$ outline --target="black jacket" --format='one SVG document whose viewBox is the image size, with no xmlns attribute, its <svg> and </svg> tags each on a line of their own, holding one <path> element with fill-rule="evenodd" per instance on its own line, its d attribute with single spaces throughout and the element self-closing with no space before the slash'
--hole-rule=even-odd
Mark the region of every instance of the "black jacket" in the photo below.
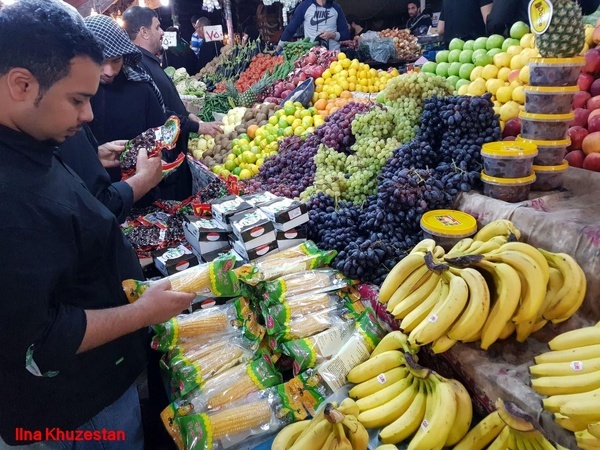
<svg viewBox="0 0 600 450">
<path fill-rule="evenodd" d="M 85 309 L 102 309 L 128 304 L 121 286 L 122 280 L 129 278 L 142 279 L 143 275 L 137 257 L 121 231 L 114 215 L 98 202 L 71 169 L 55 156 L 57 148 L 48 143 L 40 142 L 25 134 L 0 126 L 0 229 L 3 256 L 0 260 L 0 283 L 3 289 L 0 310 L 0 435 L 8 445 L 15 445 L 15 429 L 43 430 L 47 427 L 59 427 L 66 430 L 76 429 L 118 399 L 135 381 L 144 368 L 147 351 L 146 330 L 141 330 L 84 353 L 76 354 L 86 330 Z"/>
</svg>

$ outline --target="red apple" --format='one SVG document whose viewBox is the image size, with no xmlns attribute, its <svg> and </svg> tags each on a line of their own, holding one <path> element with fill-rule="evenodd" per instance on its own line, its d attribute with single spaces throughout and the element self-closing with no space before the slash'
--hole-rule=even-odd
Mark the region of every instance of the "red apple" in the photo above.
<svg viewBox="0 0 600 450">
<path fill-rule="evenodd" d="M 592 84 L 590 88 L 590 93 L 592 96 L 592 97 L 600 95 L 600 79 L 596 79 Z"/>
<path fill-rule="evenodd" d="M 583 167 L 584 161 L 586 159 L 586 155 L 580 150 L 574 150 L 574 151 L 567 153 L 566 157 L 565 158 L 568 162 L 570 167 L 576 167 L 580 168 Z"/>
<path fill-rule="evenodd" d="M 292 90 L 286 90 L 282 92 L 280 98 L 283 99 L 287 98 L 292 92 Z"/>
<path fill-rule="evenodd" d="M 516 136 L 507 136 L 503 138 L 503 141 L 514 141 L 516 140 Z"/>
<path fill-rule="evenodd" d="M 589 91 L 589 90 L 591 86 L 594 81 L 594 77 L 590 74 L 581 72 L 583 73 L 579 75 L 577 84 L 580 90 L 583 91 Z"/>
<path fill-rule="evenodd" d="M 581 90 L 575 94 L 573 98 L 572 105 L 573 109 L 580 108 L 585 108 L 588 101 L 592 96 L 591 95 L 587 90 Z"/>
<path fill-rule="evenodd" d="M 570 128 L 567 132 L 568 136 L 571 140 L 571 145 L 566 149 L 570 151 L 575 150 L 582 150 L 582 144 L 584 139 L 588 134 L 588 130 L 582 126 L 574 126 Z"/>
<path fill-rule="evenodd" d="M 521 132 L 521 120 L 518 118 L 512 118 L 508 120 L 507 119 L 503 132 L 503 137 L 505 138 L 511 136 L 518 136 Z"/>
<path fill-rule="evenodd" d="M 600 109 L 596 109 L 596 110 L 591 111 L 588 117 L 588 124 L 589 126 L 589 122 L 593 119 L 591 118 L 598 116 L 600 113 Z"/>
<path fill-rule="evenodd" d="M 582 168 L 584 169 L 600 172 L 600 153 L 592 153 L 588 155 L 584 159 Z"/>
<path fill-rule="evenodd" d="M 590 119 L 589 119 L 587 128 L 589 133 L 591 134 L 595 132 L 599 132 L 600 130 L 600 115 L 595 115 L 595 116 Z"/>
<path fill-rule="evenodd" d="M 584 139 L 582 145 L 582 149 L 585 154 L 588 155 L 592 153 L 600 152 L 600 132 L 596 131 L 597 132 L 590 132 Z"/>
<path fill-rule="evenodd" d="M 583 72 L 591 74 L 595 74 L 600 72 L 600 49 L 595 48 L 588 51 L 585 56 L 585 64 L 583 68 Z"/>
<path fill-rule="evenodd" d="M 586 109 L 582 108 L 577 108 L 574 112 L 574 118 L 569 124 L 570 127 L 578 126 L 585 127 L 587 126 L 588 120 L 588 116 L 590 115 L 590 111 Z"/>
<path fill-rule="evenodd" d="M 596 95 L 598 96 L 593 96 L 588 100 L 586 104 L 586 108 L 591 111 L 593 111 L 600 108 L 600 95 Z M 600 78 L 599 80 L 596 81 L 600 81 Z"/>
</svg>

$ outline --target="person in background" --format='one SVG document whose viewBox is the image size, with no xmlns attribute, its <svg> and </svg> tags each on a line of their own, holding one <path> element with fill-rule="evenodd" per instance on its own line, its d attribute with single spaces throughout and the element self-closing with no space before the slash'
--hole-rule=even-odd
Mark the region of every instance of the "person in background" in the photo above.
<svg viewBox="0 0 600 450">
<path fill-rule="evenodd" d="M 500 34 L 508 37 L 511 26 L 516 22 L 521 21 L 529 24 L 528 7 L 530 0 L 494 0 L 491 12 L 487 18 L 486 26 L 489 34 Z M 577 3 L 581 6 L 583 15 L 589 15 L 596 11 L 600 5 L 600 0 L 578 0 Z"/>
<path fill-rule="evenodd" d="M 87 26 L 104 46 L 104 59 L 98 92 L 91 100 L 94 117 L 90 124 L 91 131 L 100 145 L 119 139 L 132 139 L 148 129 L 161 126 L 168 116 L 162 104 L 162 96 L 150 76 L 138 65 L 142 59 L 141 51 L 130 42 L 126 32 L 110 17 L 102 15 L 95 15 L 84 18 Z M 137 202 L 135 206 L 147 206 L 161 197 L 160 187 L 156 187 Z M 119 167 L 107 169 L 112 181 L 116 182 L 121 180 L 121 172 Z M 162 155 L 165 159 L 169 155 Z"/>
<path fill-rule="evenodd" d="M 177 45 L 174 47 L 165 48 L 162 54 L 162 59 L 161 66 L 164 68 L 171 66 L 177 69 L 182 67 L 186 69 L 187 73 L 192 76 L 198 72 L 198 57 L 191 48 L 189 43 L 182 38 L 179 29 L 176 27 L 170 27 L 165 31 L 170 32 L 175 32 Z"/>
<path fill-rule="evenodd" d="M 447 45 L 454 38 L 460 38 L 464 40 L 475 39 L 486 35 L 486 20 L 492 8 L 492 0 L 442 0 L 442 8 L 440 17 L 437 28 L 438 34 L 443 35 Z"/>
<path fill-rule="evenodd" d="M 207 42 L 205 41 L 201 47 L 199 52 L 197 53 L 199 62 L 199 68 L 200 70 L 206 65 L 219 55 L 223 45 L 221 41 L 217 41 Z M 204 40 L 206 39 L 204 33 L 204 27 L 212 25 L 209 19 L 203 17 L 197 20 L 201 23 L 201 35 Z"/>
<path fill-rule="evenodd" d="M 122 448 L 140 450 L 144 448 L 139 400 L 135 381 L 143 371 L 148 343 L 148 327 L 168 320 L 189 306 L 195 295 L 172 292 L 169 280 L 151 286 L 135 303 L 129 303 L 122 289 L 122 281 L 129 278 L 142 279 L 143 273 L 133 249 L 121 231 L 116 219 L 87 189 L 76 174 L 62 161 L 57 145 L 75 134 L 93 117 L 90 101 L 98 88 L 103 58 L 102 48 L 76 11 L 59 0 L 22 0 L 0 8 L 0 160 L 0 228 L 3 256 L 0 260 L 2 299 L 0 303 L 0 448 L 41 449 Z M 106 430 L 118 431 L 121 442 L 38 441 L 32 432 L 39 431 L 42 439 L 48 439 L 48 429 L 85 434 Z M 31 431 L 19 437 L 18 429 Z"/>
<path fill-rule="evenodd" d="M 340 46 L 339 42 L 348 40 L 351 38 L 347 20 L 340 5 L 331 0 L 304 0 L 297 8 L 290 22 L 285 29 L 282 35 L 278 46 L 278 50 L 283 49 L 283 42 L 289 41 L 300 26 L 304 27 L 304 36 L 313 41 L 321 40 L 330 50 L 339 50 Z"/>
<path fill-rule="evenodd" d="M 356 15 L 351 14 L 347 16 L 347 20 L 350 28 L 351 40 L 359 36 L 368 30 L 363 26 L 365 24 L 361 21 L 360 21 Z"/>
<path fill-rule="evenodd" d="M 192 35 L 190 44 L 191 48 L 198 57 L 204 41 L 205 37 L 204 32 L 204 26 L 210 26 L 211 23 L 209 19 L 205 17 L 200 17 L 193 22 L 194 32 Z"/>
<path fill-rule="evenodd" d="M 156 55 L 161 51 L 161 39 L 163 34 L 158 17 L 155 11 L 146 7 L 132 6 L 123 13 L 124 27 L 131 42 L 138 48 L 142 55 L 141 66 L 152 78 L 161 93 L 168 113 L 177 115 L 181 122 L 181 131 L 176 148 L 170 151 L 167 157 L 167 162 L 175 159 L 180 152 L 187 153 L 189 133 L 206 134 L 214 136 L 223 131 L 217 122 L 204 123 L 195 115 L 187 111 L 172 80 L 160 66 L 160 61 Z M 166 179 L 161 186 L 161 197 L 171 199 L 182 200 L 192 195 L 192 182 L 191 173 L 186 160 L 177 171 Z"/>
<path fill-rule="evenodd" d="M 406 28 L 409 29 L 414 36 L 421 36 L 426 35 L 429 29 L 432 25 L 432 20 L 430 16 L 421 12 L 420 7 L 418 3 L 414 1 L 409 1 L 407 5 L 409 17 L 409 20 L 407 21 Z"/>
</svg>

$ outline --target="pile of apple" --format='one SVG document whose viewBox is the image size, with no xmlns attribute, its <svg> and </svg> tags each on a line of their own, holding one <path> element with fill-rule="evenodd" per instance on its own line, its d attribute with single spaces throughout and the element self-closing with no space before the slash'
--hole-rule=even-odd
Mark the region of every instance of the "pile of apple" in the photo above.
<svg viewBox="0 0 600 450">
<path fill-rule="evenodd" d="M 585 55 L 585 64 L 578 79 L 579 92 L 574 95 L 573 106 L 575 117 L 570 126 L 568 132 L 571 142 L 566 158 L 571 166 L 600 172 L 600 46 L 589 50 Z"/>
</svg>

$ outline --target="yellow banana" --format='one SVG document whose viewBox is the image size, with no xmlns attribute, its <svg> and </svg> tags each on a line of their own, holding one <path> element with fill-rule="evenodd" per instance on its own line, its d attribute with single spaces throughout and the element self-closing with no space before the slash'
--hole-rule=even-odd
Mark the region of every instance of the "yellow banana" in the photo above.
<svg viewBox="0 0 600 450">
<path fill-rule="evenodd" d="M 332 424 L 325 420 L 321 420 L 314 426 L 309 427 L 305 429 L 306 433 L 301 434 L 291 447 L 289 447 L 289 450 L 297 450 L 320 449 L 327 440 L 332 430 Z"/>
<path fill-rule="evenodd" d="M 399 301 L 391 312 L 397 319 L 402 319 L 421 305 L 437 290 L 441 282 L 441 276 L 434 273 L 428 278 L 428 280 L 403 299 Z M 391 305 L 392 300 L 390 300 Z"/>
<path fill-rule="evenodd" d="M 415 378 L 411 386 L 387 403 L 367 411 L 361 412 L 357 418 L 366 428 L 378 428 L 389 425 L 401 416 L 410 406 L 419 390 L 421 380 Z"/>
<path fill-rule="evenodd" d="M 342 420 L 342 424 L 344 428 L 347 433 L 346 435 L 351 444 L 351 450 L 367 450 L 369 439 L 369 435 L 367 431 L 363 425 L 357 420 L 356 416 L 346 414 Z"/>
<path fill-rule="evenodd" d="M 424 417 L 427 397 L 427 384 L 422 382 L 420 388 L 409 408 L 396 420 L 382 429 L 379 435 L 380 441 L 386 444 L 396 444 L 403 441 L 417 431 Z"/>
<path fill-rule="evenodd" d="M 590 397 L 575 401 L 568 401 L 560 407 L 560 413 L 574 419 L 584 421 L 588 423 L 600 422 L 600 398 L 596 397 L 588 398 Z"/>
<path fill-rule="evenodd" d="M 502 431 L 496 438 L 487 448 L 489 450 L 508 450 L 508 444 L 511 431 L 510 427 L 506 426 Z"/>
<path fill-rule="evenodd" d="M 533 419 L 524 412 L 513 403 L 511 402 L 505 402 L 498 398 L 495 405 L 501 419 L 512 429 L 525 432 L 534 430 Z"/>
<path fill-rule="evenodd" d="M 468 432 L 472 421 L 473 411 L 471 399 L 469 394 L 463 384 L 456 380 L 452 379 L 448 379 L 447 381 L 453 389 L 457 403 L 457 409 L 456 418 L 447 439 L 445 443 L 445 447 L 453 446 L 462 440 Z"/>
<path fill-rule="evenodd" d="M 379 293 L 379 301 L 384 304 L 387 303 L 393 294 L 398 288 L 417 268 L 421 267 L 425 264 L 424 259 L 425 252 L 417 252 L 408 255 L 396 264 L 392 269 L 382 284 Z"/>
<path fill-rule="evenodd" d="M 406 280 L 397 288 L 390 298 L 386 306 L 387 312 L 392 312 L 401 301 L 406 299 L 413 292 L 429 280 L 434 273 L 428 269 L 427 265 L 423 265 L 410 274 Z"/>
<path fill-rule="evenodd" d="M 506 323 L 510 321 L 519 303 L 521 282 L 518 273 L 509 265 L 505 263 L 495 263 L 484 261 L 477 264 L 485 270 L 491 273 L 494 279 L 495 287 L 494 299 L 492 307 L 482 330 L 481 341 L 481 348 L 485 350 L 498 339 Z"/>
<path fill-rule="evenodd" d="M 431 344 L 431 348 L 434 353 L 437 354 L 443 353 L 447 351 L 456 344 L 457 341 L 449 338 L 446 334 L 437 339 Z"/>
<path fill-rule="evenodd" d="M 543 405 L 544 409 L 554 413 L 558 413 L 561 407 L 567 403 L 572 401 L 576 402 L 583 399 L 596 398 L 600 398 L 600 388 L 595 390 L 578 394 L 574 394 L 556 395 L 548 397 L 542 400 Z"/>
<path fill-rule="evenodd" d="M 526 449 L 537 450 L 557 450 L 544 435 L 538 429 L 534 429 L 534 430 L 523 432 L 524 431 L 510 430 L 517 438 L 517 444 Z"/>
<path fill-rule="evenodd" d="M 390 350 L 373 357 L 351 369 L 347 376 L 348 381 L 355 384 L 367 381 L 381 373 L 406 364 L 405 361 L 404 353 L 396 350 Z"/>
<path fill-rule="evenodd" d="M 554 413 L 554 421 L 560 426 L 565 429 L 573 432 L 580 431 L 587 429 L 587 424 L 585 421 L 581 421 L 576 419 L 573 419 L 569 417 L 559 413 Z"/>
<path fill-rule="evenodd" d="M 349 395 L 351 398 L 358 399 L 366 397 L 387 387 L 404 378 L 408 375 L 408 369 L 405 367 L 397 367 L 381 373 L 370 379 L 355 386 L 349 391 Z"/>
<path fill-rule="evenodd" d="M 464 250 L 468 248 L 475 241 L 471 238 L 464 238 L 460 240 L 450 249 L 450 251 L 445 255 L 452 256 L 458 256 L 464 253 Z"/>
<path fill-rule="evenodd" d="M 600 357 L 600 344 L 565 350 L 547 352 L 534 357 L 536 364 L 556 362 L 563 362 L 580 361 Z"/>
<path fill-rule="evenodd" d="M 398 450 L 398 449 L 395 445 L 391 444 L 384 444 L 379 446 L 374 450 Z"/>
<path fill-rule="evenodd" d="M 333 442 L 337 435 L 335 430 L 334 429 L 333 425 L 332 424 L 331 431 L 322 447 L 320 447 L 320 450 L 328 450 L 332 447 Z M 317 450 L 317 448 L 313 449 Z"/>
<path fill-rule="evenodd" d="M 413 377 L 411 373 L 407 377 L 385 388 L 366 397 L 357 400 L 357 405 L 360 411 L 361 412 L 372 409 L 389 402 L 390 401 L 412 385 Z"/>
<path fill-rule="evenodd" d="M 512 321 L 508 321 L 505 325 L 498 337 L 498 339 L 503 340 L 504 340 L 510 337 L 515 331 L 517 327 Z"/>
<path fill-rule="evenodd" d="M 516 242 L 507 242 L 499 248 L 497 253 L 500 253 L 504 251 L 515 251 L 520 252 L 527 255 L 535 261 L 537 265 L 541 268 L 544 273 L 544 279 L 549 279 L 549 274 L 550 268 L 546 259 L 542 253 L 538 249 L 531 245 L 521 242 L 514 241 Z"/>
<path fill-rule="evenodd" d="M 468 287 L 464 279 L 447 271 L 441 276 L 449 278 L 449 292 L 445 299 L 436 305 L 428 317 L 412 331 L 409 336 L 409 342 L 412 344 L 423 345 L 428 344 L 446 334 L 452 324 L 464 309 L 469 294 Z"/>
<path fill-rule="evenodd" d="M 511 221 L 507 220 L 499 219 L 501 220 L 496 220 L 489 223 L 480 229 L 473 238 L 474 240 L 481 241 L 487 241 L 491 239 L 496 236 L 503 236 L 510 237 L 511 233 L 518 240 L 521 234 Z"/>
<path fill-rule="evenodd" d="M 436 246 L 436 244 L 435 240 L 431 239 L 424 239 L 418 243 L 411 251 L 410 254 L 421 253 L 433 252 Z"/>
<path fill-rule="evenodd" d="M 440 277 L 435 290 L 419 305 L 403 317 L 400 324 L 401 329 L 406 333 L 410 333 L 415 328 L 424 320 L 425 320 L 436 305 L 448 296 L 449 286 L 444 277 Z M 403 306 L 404 302 L 403 302 L 393 310 L 396 311 Z M 401 314 L 397 315 L 394 314 L 396 318 L 400 318 Z"/>
<path fill-rule="evenodd" d="M 564 279 L 562 273 L 557 269 L 553 267 L 549 266 L 549 278 L 544 301 L 538 315 L 538 319 L 543 317 L 544 312 L 547 310 L 550 304 L 553 304 L 555 298 L 557 294 L 561 289 L 564 283 Z"/>
<path fill-rule="evenodd" d="M 526 285 L 522 299 L 521 304 L 512 320 L 516 323 L 532 321 L 536 319 L 546 295 L 546 290 L 549 274 L 547 262 L 543 268 L 532 258 L 528 254 L 513 250 L 506 250 L 501 252 L 497 252 L 485 256 L 485 259 L 492 262 L 502 262 L 510 265 L 518 272 L 522 274 L 525 281 Z"/>
<path fill-rule="evenodd" d="M 346 435 L 343 425 L 341 422 L 333 424 L 336 436 L 330 445 L 328 450 L 353 450 L 353 447 L 350 441 Z"/>
<path fill-rule="evenodd" d="M 467 255 L 476 254 L 479 249 L 486 243 L 482 241 L 478 241 L 474 240 L 469 247 L 463 250 L 463 254 Z"/>
<path fill-rule="evenodd" d="M 491 239 L 487 241 L 480 243 L 482 244 L 473 249 L 470 248 L 465 251 L 466 254 L 471 254 L 473 255 L 490 253 L 495 251 L 501 248 L 501 246 L 507 242 L 507 236 L 496 236 Z"/>
<path fill-rule="evenodd" d="M 286 450 L 290 448 L 298 437 L 310 424 L 311 420 L 306 420 L 298 422 L 289 425 L 283 428 L 276 436 L 271 446 L 271 450 Z"/>
<path fill-rule="evenodd" d="M 463 278 L 468 286 L 469 293 L 467 305 L 458 319 L 452 326 L 447 334 L 448 338 L 458 341 L 470 336 L 475 332 L 481 330 L 488 316 L 490 305 L 490 292 L 487 283 L 479 271 L 471 268 L 457 270 L 457 274 Z"/>
<path fill-rule="evenodd" d="M 561 376 L 555 376 L 532 379 L 531 384 L 532 388 L 541 394 L 549 396 L 554 395 L 560 395 L 585 392 L 600 388 L 600 371 L 596 371 L 591 373 Z M 600 403 L 598 403 L 599 411 L 600 414 Z"/>
<path fill-rule="evenodd" d="M 600 422 L 596 422 L 598 423 L 590 424 L 587 427 L 588 432 L 598 439 L 600 439 Z"/>
<path fill-rule="evenodd" d="M 399 350 L 407 352 L 407 351 L 414 350 L 408 345 L 408 341 L 407 336 L 401 331 L 397 330 L 391 332 L 384 336 L 376 347 L 371 354 L 371 358 L 390 350 Z"/>
<path fill-rule="evenodd" d="M 579 431 L 575 432 L 575 436 L 577 443 L 579 447 L 584 449 L 591 448 L 596 449 L 596 448 L 600 449 L 600 440 L 586 430 L 582 430 L 584 431 Z"/>
<path fill-rule="evenodd" d="M 481 450 L 488 446 L 502 431 L 507 426 L 500 417 L 497 411 L 494 411 L 478 423 L 475 427 L 471 429 L 461 441 L 455 446 L 453 450 Z"/>
<path fill-rule="evenodd" d="M 536 322 L 536 319 L 526 322 L 522 322 L 515 324 L 516 338 L 518 342 L 524 342 L 534 331 L 537 326 L 540 324 Z"/>
<path fill-rule="evenodd" d="M 562 376 L 576 374 L 582 374 L 594 372 L 600 370 L 600 357 L 584 361 L 579 361 L 556 363 L 537 364 L 529 367 L 530 374 L 535 377 L 554 376 Z"/>
<path fill-rule="evenodd" d="M 551 350 L 555 351 L 572 349 L 582 347 L 593 345 L 600 344 L 600 328 L 593 326 L 591 327 L 586 327 L 577 329 L 563 333 L 550 340 L 548 344 Z"/>
<path fill-rule="evenodd" d="M 420 427 L 408 445 L 408 450 L 428 449 L 433 450 L 441 450 L 444 446 L 456 418 L 457 408 L 457 402 L 452 386 L 436 374 L 434 372 L 428 379 L 432 388 L 432 392 L 428 393 L 426 405 L 425 415 Z"/>
<path fill-rule="evenodd" d="M 540 249 L 539 250 L 547 260 L 550 266 L 559 270 L 562 274 L 564 280 L 567 280 L 556 294 L 553 300 L 547 307 L 544 313 L 544 318 L 550 320 L 562 320 L 569 317 L 568 314 L 573 313 L 579 308 L 585 296 L 586 290 L 586 277 L 578 263 L 569 255 L 562 253 L 553 253 Z"/>
<path fill-rule="evenodd" d="M 338 410 L 342 413 L 346 415 L 355 416 L 357 416 L 360 412 L 357 402 L 350 398 L 347 398 L 342 401 L 338 407 Z"/>
</svg>

